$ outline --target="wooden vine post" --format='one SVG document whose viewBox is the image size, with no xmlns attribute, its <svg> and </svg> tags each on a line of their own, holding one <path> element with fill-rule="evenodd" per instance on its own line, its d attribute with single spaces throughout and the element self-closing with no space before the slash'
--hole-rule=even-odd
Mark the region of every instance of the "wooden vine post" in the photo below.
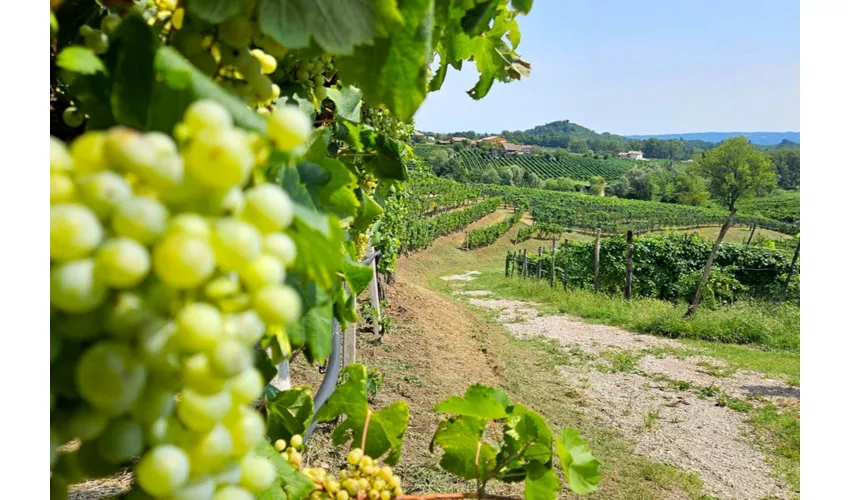
<svg viewBox="0 0 850 500">
<path fill-rule="evenodd" d="M 593 280 L 594 292 L 598 292 L 599 288 L 599 275 L 600 253 L 600 246 L 601 228 L 597 227 L 596 232 L 595 244 L 594 249 L 594 275 Z"/>
<path fill-rule="evenodd" d="M 343 336 L 342 356 L 343 358 L 342 362 L 343 368 L 348 365 L 356 362 L 356 331 L 357 327 L 356 322 L 352 322 L 345 330 Z M 352 297 L 354 308 L 357 311 L 357 296 Z"/>
<path fill-rule="evenodd" d="M 378 286 L 377 259 L 373 259 L 370 265 L 372 272 L 372 278 L 369 285 L 370 301 L 371 305 L 374 310 L 375 317 L 373 319 L 373 332 L 376 336 L 381 334 L 381 306 Z M 374 247 L 370 243 L 370 245 L 365 254 L 370 255 L 374 252 Z"/>
<path fill-rule="evenodd" d="M 626 300 L 630 300 L 632 296 L 632 265 L 633 243 L 633 232 L 628 229 L 627 234 L 626 263 L 626 275 L 625 298 Z"/>
<path fill-rule="evenodd" d="M 757 223 L 754 222 L 748 239 L 746 245 L 745 249 L 749 249 L 750 243 L 753 237 L 757 227 Z"/>
<path fill-rule="evenodd" d="M 794 267 L 797 261 L 799 256 L 800 246 L 800 241 L 798 238 L 798 242 L 791 262 L 788 268 L 786 275 L 786 279 L 782 287 L 779 300 L 781 302 L 785 301 L 787 290 L 789 285 L 792 278 Z"/>
<path fill-rule="evenodd" d="M 566 293 L 567 288 L 568 274 L 568 252 L 569 246 L 568 248 L 569 241 L 565 238 L 563 245 L 564 251 L 563 277 L 563 288 Z"/>
<path fill-rule="evenodd" d="M 509 277 L 510 275 L 510 270 L 511 256 L 511 251 L 508 251 L 506 256 L 505 267 L 505 277 Z"/>
<path fill-rule="evenodd" d="M 550 266 L 550 288 L 554 288 L 555 270 L 555 265 L 556 243 L 556 239 L 554 235 L 552 238 L 552 248 Z"/>
<path fill-rule="evenodd" d="M 521 276 L 523 277 L 527 277 L 528 273 L 528 264 L 527 253 L 527 249 L 523 249 L 523 262 L 521 272 Z"/>
<path fill-rule="evenodd" d="M 538 252 L 537 267 L 536 272 L 537 270 L 537 279 L 540 280 L 541 279 L 542 263 L 542 247 L 538 247 Z"/>
</svg>

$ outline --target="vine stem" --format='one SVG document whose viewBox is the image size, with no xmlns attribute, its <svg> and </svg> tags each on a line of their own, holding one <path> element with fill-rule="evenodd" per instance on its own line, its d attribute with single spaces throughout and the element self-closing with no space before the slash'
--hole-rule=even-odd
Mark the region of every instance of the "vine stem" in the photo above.
<svg viewBox="0 0 850 500">
<path fill-rule="evenodd" d="M 367 440 L 368 429 L 371 417 L 372 411 L 367 408 L 366 418 L 365 419 L 363 433 L 361 443 L 361 450 L 365 451 L 366 440 Z"/>
<path fill-rule="evenodd" d="M 495 500 L 519 500 L 515 497 L 486 494 L 480 494 L 476 492 L 471 492 L 469 493 L 439 493 L 415 495 L 401 495 L 394 497 L 397 500 L 443 500 L 466 499 Z"/>
</svg>

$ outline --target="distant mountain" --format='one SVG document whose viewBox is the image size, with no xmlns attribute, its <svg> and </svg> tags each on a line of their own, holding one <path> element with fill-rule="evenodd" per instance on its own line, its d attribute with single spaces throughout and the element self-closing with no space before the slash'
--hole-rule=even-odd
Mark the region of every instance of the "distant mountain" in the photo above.
<svg viewBox="0 0 850 500">
<path fill-rule="evenodd" d="M 800 144 L 800 132 L 705 132 L 701 133 L 664 134 L 648 135 L 631 135 L 625 137 L 642 140 L 650 138 L 665 139 L 673 139 L 696 140 L 715 143 L 721 142 L 729 138 L 744 135 L 754 144 L 768 146 L 777 145 L 786 140 Z"/>
</svg>

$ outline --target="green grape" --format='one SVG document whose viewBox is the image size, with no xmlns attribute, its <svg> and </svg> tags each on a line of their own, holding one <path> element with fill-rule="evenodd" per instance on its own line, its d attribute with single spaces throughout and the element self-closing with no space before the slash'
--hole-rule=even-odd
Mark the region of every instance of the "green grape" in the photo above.
<svg viewBox="0 0 850 500">
<path fill-rule="evenodd" d="M 257 103 L 263 103 L 271 100 L 274 96 L 273 83 L 268 77 L 262 74 L 256 74 L 248 80 L 252 102 Z"/>
<path fill-rule="evenodd" d="M 93 259 L 81 259 L 64 263 L 51 267 L 50 278 L 50 302 L 56 309 L 70 313 L 83 313 L 92 311 L 104 303 L 107 297 L 108 290 L 105 285 L 95 277 L 95 264 Z"/>
<path fill-rule="evenodd" d="M 125 201 L 118 206 L 112 218 L 112 229 L 117 235 L 128 237 L 146 245 L 153 243 L 165 230 L 169 215 L 167 209 L 160 203 L 154 199 L 138 196 Z"/>
<path fill-rule="evenodd" d="M 242 488 L 235 486 L 227 486 L 220 489 L 212 496 L 212 500 L 254 500 L 254 495 Z"/>
<path fill-rule="evenodd" d="M 225 43 L 233 47 L 246 47 L 251 41 L 252 28 L 250 19 L 243 15 L 236 15 L 226 20 L 219 25 L 218 30 L 219 39 Z"/>
<path fill-rule="evenodd" d="M 109 165 L 120 171 L 134 173 L 149 169 L 156 161 L 156 150 L 152 147 L 145 134 L 125 127 L 115 127 L 107 131 L 102 145 L 105 158 Z"/>
<path fill-rule="evenodd" d="M 297 434 L 291 437 L 290 442 L 290 446 L 295 449 L 300 449 L 303 445 L 303 438 L 301 435 Z"/>
<path fill-rule="evenodd" d="M 288 104 L 276 107 L 269 117 L 268 126 L 268 135 L 278 148 L 285 152 L 292 152 L 303 147 L 312 133 L 313 125 L 309 117 L 295 105 Z"/>
<path fill-rule="evenodd" d="M 105 428 L 108 422 L 107 416 L 87 406 L 78 406 L 73 412 L 68 422 L 68 431 L 70 435 L 82 441 L 88 441 L 97 438 Z"/>
<path fill-rule="evenodd" d="M 181 289 L 193 288 L 199 286 L 211 276 L 215 269 L 215 255 L 209 243 L 201 239 L 181 234 L 170 234 L 161 240 L 156 246 L 153 253 L 153 265 L 155 274 L 166 284 L 171 287 Z"/>
<path fill-rule="evenodd" d="M 117 415 L 131 408 L 143 390 L 147 372 L 145 367 L 137 358 L 128 346 L 108 341 L 101 341 L 88 348 L 76 364 L 74 379 L 78 390 L 83 399 L 95 409 L 108 415 Z"/>
<path fill-rule="evenodd" d="M 82 37 L 86 37 L 90 36 L 94 33 L 94 29 L 90 26 L 84 24 L 79 27 L 78 32 Z"/>
<path fill-rule="evenodd" d="M 110 421 L 96 442 L 99 454 L 107 461 L 116 464 L 122 463 L 130 460 L 139 455 L 144 450 L 144 439 L 142 430 L 140 425 L 128 419 L 121 418 Z"/>
<path fill-rule="evenodd" d="M 296 81 L 300 82 L 304 82 L 308 80 L 310 77 L 309 71 L 303 68 L 296 71 Z"/>
<path fill-rule="evenodd" d="M 146 437 L 150 444 L 154 445 L 167 443 L 172 444 L 176 443 L 180 444 L 184 442 L 188 439 L 188 432 L 180 422 L 175 417 L 164 417 L 157 420 L 146 428 Z"/>
<path fill-rule="evenodd" d="M 240 461 L 241 473 L 241 479 L 240 484 L 246 489 L 255 493 L 260 493 L 269 488 L 273 485 L 276 479 L 276 472 L 274 466 L 266 459 L 252 454 L 248 454 Z"/>
<path fill-rule="evenodd" d="M 266 183 L 249 189 L 245 195 L 245 204 L 241 218 L 253 225 L 262 233 L 269 233 L 279 231 L 289 226 L 292 222 L 294 210 L 292 201 L 286 192 L 274 184 Z"/>
<path fill-rule="evenodd" d="M 60 313 L 51 319 L 51 331 L 57 334 L 62 338 L 77 341 L 81 341 L 90 340 L 100 335 L 102 331 L 102 313 L 99 309 L 82 314 L 64 314 Z"/>
<path fill-rule="evenodd" d="M 192 480 L 184 486 L 173 492 L 168 498 L 168 500 L 209 500 L 214 494 L 216 485 L 214 480 L 210 477 L 205 476 Z"/>
<path fill-rule="evenodd" d="M 236 280 L 230 275 L 223 275 L 209 281 L 204 287 L 204 295 L 209 298 L 215 300 L 235 295 L 241 291 L 241 288 L 237 280 Z"/>
<path fill-rule="evenodd" d="M 285 276 L 285 271 L 282 263 L 278 258 L 268 255 L 262 255 L 252 261 L 240 271 L 239 275 L 241 280 L 250 291 L 256 291 L 261 289 L 268 285 L 278 284 L 282 283 Z"/>
<path fill-rule="evenodd" d="M 101 24 L 101 30 L 107 33 L 112 33 L 117 29 L 120 24 L 122 20 L 120 16 L 116 14 L 110 14 L 102 19 Z"/>
<path fill-rule="evenodd" d="M 217 484 L 220 486 L 228 484 L 231 485 L 238 484 L 241 479 L 241 469 L 238 462 L 231 460 L 227 464 L 214 474 L 214 478 Z"/>
<path fill-rule="evenodd" d="M 314 84 L 316 87 L 320 87 L 324 85 L 325 81 L 323 76 L 321 74 L 316 76 L 313 79 Z"/>
<path fill-rule="evenodd" d="M 202 395 L 190 389 L 184 389 L 181 394 L 181 398 L 177 406 L 177 416 L 184 425 L 195 432 L 206 432 L 213 428 L 217 423 L 223 419 L 231 407 L 230 392 L 224 391 L 211 395 Z"/>
<path fill-rule="evenodd" d="M 195 476 L 212 472 L 220 468 L 227 460 L 233 451 L 233 442 L 230 434 L 226 428 L 222 425 L 213 425 L 210 429 L 193 442 L 187 449 L 191 462 L 192 475 Z"/>
<path fill-rule="evenodd" d="M 210 365 L 210 361 L 206 354 L 202 353 L 197 353 L 183 361 L 183 376 L 186 386 L 199 393 L 207 395 L 217 393 L 224 389 L 226 381 L 214 373 Z M 233 395 L 232 389 L 230 394 Z"/>
<path fill-rule="evenodd" d="M 175 234 L 180 234 L 187 236 L 204 240 L 209 240 L 211 233 L 210 224 L 204 218 L 199 215 L 191 213 L 181 213 L 170 219 L 168 226 L 166 230 L 166 235 Z"/>
<path fill-rule="evenodd" d="M 107 164 L 105 152 L 106 135 L 104 132 L 92 131 L 83 134 L 76 138 L 70 145 L 70 155 L 73 160 L 73 168 L 78 175 L 84 175 L 107 169 Z M 53 149 L 51 149 L 51 170 L 53 162 Z"/>
<path fill-rule="evenodd" d="M 234 404 L 248 404 L 253 402 L 262 395 L 263 390 L 266 384 L 262 375 L 256 368 L 248 367 L 235 376 L 227 380 L 227 388 L 231 395 Z"/>
<path fill-rule="evenodd" d="M 69 172 L 75 166 L 71 155 L 65 145 L 62 141 L 53 136 L 50 136 L 50 169 L 51 173 Z"/>
<path fill-rule="evenodd" d="M 231 116 L 223 106 L 214 101 L 206 99 L 202 99 L 194 102 L 188 107 L 185 113 L 183 121 L 192 135 L 196 135 L 203 130 L 220 130 L 232 128 L 233 124 Z"/>
<path fill-rule="evenodd" d="M 195 302 L 184 307 L 178 314 L 176 319 L 177 327 L 177 333 L 175 339 L 184 350 L 191 351 L 201 351 L 213 348 L 221 340 L 223 327 L 221 315 L 217 308 L 203 302 Z"/>
<path fill-rule="evenodd" d="M 147 249 L 132 239 L 119 237 L 111 239 L 98 249 L 95 259 L 97 276 L 107 285 L 114 288 L 128 288 L 136 286 L 143 280 L 150 270 L 150 259 Z"/>
<path fill-rule="evenodd" d="M 265 422 L 261 415 L 251 408 L 241 407 L 237 407 L 234 412 L 225 419 L 223 423 L 230 433 L 233 441 L 233 452 L 234 456 L 241 456 L 255 448 L 265 437 Z"/>
<path fill-rule="evenodd" d="M 76 188 L 73 181 L 70 176 L 62 173 L 50 173 L 50 204 L 72 203 L 74 200 Z"/>
<path fill-rule="evenodd" d="M 103 318 L 103 327 L 106 332 L 111 335 L 118 338 L 128 338 L 134 336 L 145 321 L 151 320 L 152 313 L 142 298 L 136 293 L 129 291 L 124 291 L 116 295 L 113 302 L 109 305 Z"/>
<path fill-rule="evenodd" d="M 226 339 L 218 343 L 210 353 L 209 360 L 214 373 L 227 378 L 234 376 L 240 373 L 252 364 L 252 351 L 236 340 Z"/>
<path fill-rule="evenodd" d="M 232 129 L 205 129 L 200 131 L 190 144 L 185 157 L 185 166 L 203 186 L 215 188 L 229 188 L 243 183 L 254 164 L 254 157 L 250 147 L 246 142 L 243 134 Z"/>
<path fill-rule="evenodd" d="M 212 242 L 218 266 L 221 270 L 226 272 L 238 269 L 252 261 L 260 255 L 262 243 L 262 238 L 258 230 L 250 224 L 234 218 L 225 218 L 217 221 L 214 228 Z"/>
<path fill-rule="evenodd" d="M 265 326 L 257 314 L 254 311 L 250 310 L 239 314 L 233 314 L 226 316 L 224 324 L 224 331 L 226 336 L 237 339 L 247 346 L 253 346 L 265 335 Z"/>
<path fill-rule="evenodd" d="M 270 285 L 257 292 L 253 298 L 252 302 L 254 309 L 263 322 L 269 325 L 286 325 L 294 322 L 301 316 L 301 299 L 297 292 L 292 288 L 284 285 Z"/>
<path fill-rule="evenodd" d="M 185 484 L 189 477 L 190 465 L 188 455 L 179 447 L 165 444 L 156 446 L 147 452 L 141 459 L 135 469 L 135 478 L 137 483 L 148 493 L 157 497 L 161 497 L 170 494 Z"/>
<path fill-rule="evenodd" d="M 67 261 L 84 257 L 91 253 L 100 242 L 103 237 L 103 229 L 94 212 L 85 206 L 77 204 L 59 204 L 50 206 L 50 260 Z"/>
<path fill-rule="evenodd" d="M 95 173 L 78 178 L 77 185 L 77 190 L 80 200 L 101 218 L 106 218 L 121 204 L 132 198 L 133 192 L 128 182 L 121 176 L 111 171 L 100 171 Z"/>
<path fill-rule="evenodd" d="M 317 100 L 322 101 L 327 98 L 327 91 L 326 87 L 322 86 L 318 87 L 314 90 L 314 94 Z"/>
<path fill-rule="evenodd" d="M 167 136 L 158 132 L 151 132 L 146 135 L 146 139 L 150 147 L 154 149 L 157 160 L 150 164 L 138 166 L 134 173 L 148 185 L 158 190 L 167 192 L 177 188 L 182 185 L 184 174 L 183 161 L 179 154 L 173 141 Z"/>
<path fill-rule="evenodd" d="M 167 387 L 161 384 L 149 384 L 136 402 L 132 410 L 131 414 L 135 421 L 144 425 L 149 425 L 171 414 L 175 405 L 174 392 Z"/>
<path fill-rule="evenodd" d="M 68 106 L 63 112 L 62 117 L 65 124 L 72 128 L 79 127 L 84 122 L 85 116 L 77 108 L 73 106 Z"/>
<path fill-rule="evenodd" d="M 263 251 L 268 254 L 273 256 L 279 259 L 286 269 L 294 263 L 296 255 L 296 248 L 295 244 L 290 237 L 282 233 L 271 233 L 265 235 L 263 241 Z"/>
<path fill-rule="evenodd" d="M 109 39 L 107 35 L 98 30 L 93 30 L 84 37 L 84 42 L 86 47 L 90 49 L 96 54 L 101 55 L 106 53 L 109 47 Z"/>
</svg>

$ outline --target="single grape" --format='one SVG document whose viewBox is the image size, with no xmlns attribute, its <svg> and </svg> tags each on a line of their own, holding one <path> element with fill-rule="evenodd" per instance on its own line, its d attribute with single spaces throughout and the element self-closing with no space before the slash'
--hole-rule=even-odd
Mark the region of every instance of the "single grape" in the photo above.
<svg viewBox="0 0 850 500">
<path fill-rule="evenodd" d="M 192 213 L 181 213 L 170 219 L 169 223 L 166 230 L 166 235 L 175 234 L 180 234 L 187 236 L 204 240 L 209 240 L 211 233 L 210 224 L 202 216 Z"/>
<path fill-rule="evenodd" d="M 190 465 L 188 456 L 180 447 L 166 444 L 156 446 L 147 452 L 141 459 L 135 469 L 135 478 L 137 482 L 146 492 L 157 497 L 161 497 L 170 494 L 185 484 L 189 477 Z"/>
<path fill-rule="evenodd" d="M 233 47 L 243 47 L 248 45 L 251 41 L 252 28 L 250 19 L 243 15 L 236 15 L 226 20 L 219 25 L 218 30 L 219 39 L 225 43 Z"/>
<path fill-rule="evenodd" d="M 220 376 L 228 378 L 237 375 L 250 366 L 253 362 L 252 351 L 236 340 L 228 339 L 224 339 L 217 344 L 209 354 L 210 364 L 214 372 Z"/>
<path fill-rule="evenodd" d="M 354 465 L 358 464 L 363 457 L 364 456 L 363 451 L 359 448 L 355 448 L 350 451 L 347 456 L 347 460 L 349 464 Z"/>
<path fill-rule="evenodd" d="M 120 16 L 116 14 L 110 14 L 102 19 L 101 24 L 101 29 L 105 32 L 110 34 L 116 30 L 120 24 L 122 20 Z"/>
<path fill-rule="evenodd" d="M 107 285 L 114 288 L 129 288 L 138 285 L 146 276 L 150 269 L 150 259 L 147 249 L 132 239 L 119 237 L 108 240 L 97 252 L 95 259 L 97 276 Z"/>
<path fill-rule="evenodd" d="M 185 155 L 185 166 L 197 179 L 203 185 L 214 188 L 229 188 L 243 183 L 254 164 L 251 148 L 246 142 L 243 134 L 234 129 L 205 129 L 200 131 L 190 144 Z"/>
<path fill-rule="evenodd" d="M 225 335 L 231 338 L 235 338 L 247 346 L 253 346 L 265 335 L 265 326 L 256 313 L 252 309 L 242 313 L 229 315 L 225 318 L 224 329 Z"/>
<path fill-rule="evenodd" d="M 155 247 L 153 255 L 153 265 L 156 275 L 166 284 L 171 287 L 181 289 L 193 288 L 199 286 L 211 276 L 215 269 L 215 256 L 211 245 L 202 239 L 181 234 L 170 234 L 161 240 Z"/>
<path fill-rule="evenodd" d="M 262 239 L 258 230 L 250 224 L 234 218 L 224 218 L 217 221 L 214 228 L 212 242 L 218 266 L 221 270 L 227 272 L 238 269 L 252 261 L 260 255 Z"/>
<path fill-rule="evenodd" d="M 278 148 L 285 152 L 293 152 L 302 148 L 312 133 L 313 128 L 313 124 L 309 116 L 294 105 L 287 104 L 287 105 L 276 107 L 269 117 L 268 124 L 268 135 Z"/>
<path fill-rule="evenodd" d="M 294 209 L 293 204 L 288 194 L 277 185 L 266 183 L 249 189 L 245 195 L 245 205 L 241 215 L 242 219 L 250 223 L 263 233 L 269 233 L 279 231 L 289 226 L 292 222 Z"/>
<path fill-rule="evenodd" d="M 175 339 L 184 350 L 191 351 L 201 351 L 211 349 L 216 346 L 222 336 L 223 327 L 221 314 L 216 308 L 208 304 L 200 302 L 195 302 L 184 307 L 178 314 L 176 320 L 178 330 Z"/>
<path fill-rule="evenodd" d="M 79 111 L 79 109 L 74 106 L 68 106 L 63 112 L 62 117 L 65 124 L 72 128 L 79 127 L 84 122 L 85 117 L 83 113 Z"/>
<path fill-rule="evenodd" d="M 104 303 L 107 297 L 108 290 L 104 284 L 96 278 L 94 260 L 89 258 L 67 262 L 51 267 L 50 278 L 50 304 L 61 311 L 71 313 L 83 313 L 92 311 Z"/>
<path fill-rule="evenodd" d="M 90 36 L 94 33 L 94 29 L 90 26 L 84 24 L 79 27 L 78 32 L 82 37 L 86 37 Z"/>
<path fill-rule="evenodd" d="M 224 419 L 223 424 L 228 430 L 233 440 L 233 452 L 234 456 L 241 456 L 255 448 L 265 438 L 265 422 L 262 416 L 253 409 L 245 407 L 237 407 L 234 411 Z"/>
<path fill-rule="evenodd" d="M 117 338 L 129 338 L 135 335 L 144 322 L 150 320 L 153 313 L 143 299 L 137 293 L 130 291 L 123 291 L 115 296 L 114 300 L 107 307 L 105 316 L 103 318 L 103 328 L 109 334 Z"/>
<path fill-rule="evenodd" d="M 217 423 L 223 419 L 231 407 L 231 398 L 229 392 L 225 391 L 210 395 L 202 395 L 190 389 L 184 389 L 181 394 L 181 398 L 177 406 L 177 416 L 184 425 L 195 432 L 206 432 L 213 428 Z"/>
<path fill-rule="evenodd" d="M 186 485 L 173 492 L 168 498 L 170 500 L 209 500 L 214 494 L 216 485 L 214 479 L 208 476 L 203 476 L 199 478 L 190 480 Z"/>
<path fill-rule="evenodd" d="M 275 450 L 279 452 L 283 452 L 287 447 L 287 445 L 286 441 L 282 439 L 279 439 L 275 441 L 274 446 Z"/>
<path fill-rule="evenodd" d="M 300 435 L 296 434 L 291 437 L 290 441 L 290 445 L 292 448 L 299 449 L 303 446 L 303 437 Z"/>
<path fill-rule="evenodd" d="M 214 474 L 214 478 L 218 485 L 223 485 L 228 484 L 233 485 L 238 484 L 241 479 L 241 469 L 238 461 L 231 460 L 218 471 Z"/>
<path fill-rule="evenodd" d="M 248 454 L 240 461 L 241 473 L 241 479 L 240 484 L 246 489 L 255 493 L 260 493 L 273 485 L 277 477 L 275 469 L 271 462 L 264 458 L 252 454 Z"/>
<path fill-rule="evenodd" d="M 145 134 L 126 127 L 114 127 L 105 133 L 102 147 L 105 158 L 109 165 L 122 172 L 136 173 L 151 169 L 157 160 L 157 150 L 150 142 Z"/>
<path fill-rule="evenodd" d="M 71 171 L 73 169 L 74 165 L 71 155 L 63 142 L 54 136 L 50 136 L 50 169 L 51 173 L 62 173 Z"/>
<path fill-rule="evenodd" d="M 83 405 L 76 408 L 68 421 L 68 429 L 69 435 L 82 441 L 88 441 L 97 438 L 105 428 L 108 422 L 107 416 L 87 406 Z"/>
<path fill-rule="evenodd" d="M 235 486 L 227 486 L 220 489 L 212 496 L 212 500 L 254 500 L 254 495 L 242 488 Z"/>
<path fill-rule="evenodd" d="M 116 415 L 122 413 L 130 408 L 142 392 L 147 374 L 146 368 L 126 345 L 108 341 L 103 341 L 95 344 L 87 349 L 77 363 L 74 377 L 79 394 L 95 409 L 108 415 Z"/>
<path fill-rule="evenodd" d="M 301 299 L 297 292 L 292 288 L 284 285 L 270 285 L 257 292 L 253 298 L 252 302 L 254 309 L 263 322 L 269 325 L 286 325 L 294 322 L 301 316 Z"/>
<path fill-rule="evenodd" d="M 92 30 L 84 39 L 85 46 L 90 49 L 96 54 L 101 55 L 106 53 L 109 47 L 109 39 L 106 34 L 98 30 Z"/>
<path fill-rule="evenodd" d="M 121 176 L 111 171 L 100 171 L 95 173 L 79 177 L 77 183 L 77 188 L 79 199 L 101 218 L 106 218 L 121 204 L 132 198 L 133 192 L 128 182 Z"/>
<path fill-rule="evenodd" d="M 167 209 L 159 202 L 151 198 L 138 196 L 130 199 L 118 205 L 112 219 L 112 229 L 118 235 L 134 239 L 143 244 L 148 245 L 154 242 L 165 230 L 169 215 Z"/>
<path fill-rule="evenodd" d="M 286 269 L 294 263 L 296 255 L 296 246 L 290 237 L 283 233 L 276 232 L 265 235 L 263 241 L 263 251 L 267 254 L 277 257 Z"/>
<path fill-rule="evenodd" d="M 212 472 L 220 468 L 227 460 L 233 452 L 233 442 L 230 434 L 226 428 L 222 425 L 213 425 L 208 431 L 203 434 L 187 448 L 191 463 L 192 476 L 195 476 Z"/>
<path fill-rule="evenodd" d="M 196 135 L 201 131 L 206 129 L 217 130 L 228 129 L 233 126 L 232 118 L 226 109 L 221 105 L 214 101 L 207 99 L 202 99 L 194 102 L 188 107 L 184 115 L 183 121 L 192 135 Z"/>
<path fill-rule="evenodd" d="M 96 442 L 98 451 L 103 458 L 109 462 L 117 464 L 129 461 L 140 454 L 144 448 L 144 439 L 141 427 L 130 419 L 121 418 L 110 421 Z"/>
<path fill-rule="evenodd" d="M 210 280 L 204 287 L 204 295 L 208 298 L 214 300 L 222 299 L 237 294 L 242 290 L 238 281 L 231 275 L 223 275 Z"/>
<path fill-rule="evenodd" d="M 255 367 L 248 367 L 235 376 L 227 380 L 227 388 L 231 395 L 232 400 L 234 404 L 248 404 L 253 402 L 262 395 L 263 390 L 265 386 L 265 381 L 261 373 Z"/>
<path fill-rule="evenodd" d="M 105 148 L 106 136 L 105 132 L 91 131 L 83 134 L 76 138 L 70 145 L 70 154 L 72 159 L 75 172 L 79 175 L 84 175 L 106 169 L 108 167 L 105 154 Z"/>
<path fill-rule="evenodd" d="M 187 387 L 201 394 L 207 395 L 217 393 L 224 389 L 226 380 L 214 373 L 210 365 L 210 361 L 206 354 L 202 353 L 197 353 L 183 361 L 183 377 Z M 234 403 L 242 404 L 237 402 L 234 397 Z M 229 389 L 232 396 L 234 392 Z"/>
<path fill-rule="evenodd" d="M 282 283 L 285 276 L 284 267 L 280 260 L 275 257 L 268 255 L 262 255 L 252 261 L 240 271 L 239 275 L 241 280 L 250 291 L 256 291 L 261 289 L 268 285 L 278 284 Z"/>
<path fill-rule="evenodd" d="M 66 261 L 84 257 L 91 253 L 100 242 L 103 237 L 103 229 L 94 212 L 85 206 L 78 204 L 59 204 L 50 206 L 50 254 L 51 260 Z"/>
<path fill-rule="evenodd" d="M 151 445 L 164 444 L 181 444 L 186 442 L 189 438 L 189 431 L 180 423 L 178 419 L 172 416 L 158 419 L 146 428 L 146 438 Z"/>
</svg>

